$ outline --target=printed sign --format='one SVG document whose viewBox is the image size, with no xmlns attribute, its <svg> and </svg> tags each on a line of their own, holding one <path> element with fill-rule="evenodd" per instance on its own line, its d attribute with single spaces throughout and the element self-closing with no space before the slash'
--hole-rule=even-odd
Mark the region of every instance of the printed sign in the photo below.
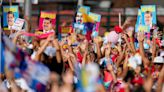
<svg viewBox="0 0 164 92">
<path fill-rule="evenodd" d="M 96 22 L 100 22 L 101 18 L 101 15 L 95 13 L 89 12 L 89 15 L 88 15 L 90 19 L 94 20 Z"/>
<path fill-rule="evenodd" d="M 18 18 L 19 18 L 18 6 L 3 6 L 3 26 L 4 30 L 10 30 L 14 24 L 14 21 Z"/>
<path fill-rule="evenodd" d="M 52 29 L 55 25 L 56 19 L 56 13 L 54 12 L 49 12 L 41 11 L 39 23 L 39 30 L 47 31 L 52 30 Z"/>
<path fill-rule="evenodd" d="M 17 30 L 15 31 L 19 31 L 23 29 L 22 28 L 24 24 L 25 21 L 23 20 L 25 19 L 17 18 L 13 26 L 12 25 L 12 29 Z"/>
<path fill-rule="evenodd" d="M 84 13 L 82 14 L 88 14 L 90 11 L 90 7 L 88 6 L 80 6 L 79 5 L 78 12 Z"/>
<path fill-rule="evenodd" d="M 157 24 L 156 15 L 156 6 L 154 5 L 142 5 L 141 8 L 142 20 L 142 24 L 145 25 L 149 26 L 151 28 L 153 24 Z"/>
</svg>

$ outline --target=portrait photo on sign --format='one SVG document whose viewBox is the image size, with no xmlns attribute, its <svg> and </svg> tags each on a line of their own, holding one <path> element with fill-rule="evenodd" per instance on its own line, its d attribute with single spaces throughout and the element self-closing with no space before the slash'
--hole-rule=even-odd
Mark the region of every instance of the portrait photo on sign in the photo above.
<svg viewBox="0 0 164 92">
<path fill-rule="evenodd" d="M 142 20 L 142 24 L 150 27 L 151 29 L 152 25 L 153 25 L 157 24 L 156 15 L 156 6 L 154 5 L 145 5 L 141 6 L 141 8 Z"/>
<path fill-rule="evenodd" d="M 56 17 L 56 13 L 54 12 L 49 12 L 41 11 L 39 23 L 39 30 L 42 30 L 44 32 L 48 32 L 52 30 L 53 30 L 54 25 L 55 27 Z"/>
<path fill-rule="evenodd" d="M 18 6 L 3 6 L 3 28 L 9 29 L 10 30 L 14 24 L 15 20 L 18 18 L 19 18 Z"/>
</svg>

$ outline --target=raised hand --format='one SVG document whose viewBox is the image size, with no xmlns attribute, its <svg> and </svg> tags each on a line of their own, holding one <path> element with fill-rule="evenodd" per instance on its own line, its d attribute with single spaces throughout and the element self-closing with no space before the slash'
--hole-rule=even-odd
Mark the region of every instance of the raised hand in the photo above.
<svg viewBox="0 0 164 92">
<path fill-rule="evenodd" d="M 138 32 L 137 36 L 137 40 L 140 42 L 142 42 L 144 40 L 145 36 L 143 32 Z"/>
<path fill-rule="evenodd" d="M 124 33 L 123 32 L 122 37 L 125 41 L 127 39 L 127 35 Z"/>
<path fill-rule="evenodd" d="M 70 36 L 68 37 L 67 38 L 68 44 L 69 46 L 73 43 L 71 38 L 73 37 Z"/>
<path fill-rule="evenodd" d="M 134 30 L 128 30 L 127 33 L 128 36 L 131 37 L 133 36 Z"/>
<path fill-rule="evenodd" d="M 93 39 L 94 43 L 98 44 L 99 43 L 99 39 L 100 38 L 96 37 Z"/>
<path fill-rule="evenodd" d="M 64 38 L 59 42 L 60 46 L 63 46 L 65 43 L 66 39 Z"/>
<path fill-rule="evenodd" d="M 47 41 L 51 41 L 55 38 L 54 37 L 53 35 L 49 35 L 47 38 Z"/>
</svg>

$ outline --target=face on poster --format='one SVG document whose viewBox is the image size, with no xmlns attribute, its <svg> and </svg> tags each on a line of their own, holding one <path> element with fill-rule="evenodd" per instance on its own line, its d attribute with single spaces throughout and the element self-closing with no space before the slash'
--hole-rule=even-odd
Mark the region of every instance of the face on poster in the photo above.
<svg viewBox="0 0 164 92">
<path fill-rule="evenodd" d="M 18 6 L 3 6 L 3 27 L 8 27 L 13 26 L 15 20 L 19 17 Z"/>
<path fill-rule="evenodd" d="M 151 28 L 152 26 L 153 25 L 157 23 L 156 18 L 156 6 L 154 5 L 142 5 L 141 8 L 142 20 L 142 24 L 147 26 Z"/>
<path fill-rule="evenodd" d="M 76 19 L 76 23 L 79 24 L 83 24 L 83 16 L 81 12 L 77 12 Z"/>
<path fill-rule="evenodd" d="M 43 30 L 48 31 L 52 29 L 52 23 L 50 18 L 44 18 L 43 21 L 43 25 L 42 23 Z"/>
<path fill-rule="evenodd" d="M 55 25 L 56 19 L 56 13 L 54 12 L 43 12 L 42 10 L 40 17 L 39 26 L 39 30 L 48 31 L 52 30 L 53 26 Z"/>
</svg>

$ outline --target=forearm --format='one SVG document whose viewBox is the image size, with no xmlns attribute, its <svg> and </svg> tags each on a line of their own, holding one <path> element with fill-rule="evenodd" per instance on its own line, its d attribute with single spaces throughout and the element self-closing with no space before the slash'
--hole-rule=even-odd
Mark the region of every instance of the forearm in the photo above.
<svg viewBox="0 0 164 92">
<path fill-rule="evenodd" d="M 45 42 L 39 50 L 38 49 L 37 55 L 40 55 L 42 52 L 43 54 L 43 52 L 47 46 L 49 42 L 50 41 L 45 41 Z"/>
<path fill-rule="evenodd" d="M 145 54 L 143 45 L 143 41 L 139 41 L 139 51 L 142 57 L 145 57 Z"/>
<path fill-rule="evenodd" d="M 125 38 L 125 41 L 129 49 L 133 52 L 131 45 L 128 40 L 129 39 Z"/>
<path fill-rule="evenodd" d="M 64 54 L 65 56 L 64 51 L 61 45 L 60 47 L 61 57 L 62 61 L 66 61 L 65 60 L 64 56 L 65 58 Z"/>
<path fill-rule="evenodd" d="M 82 60 L 82 66 L 85 66 L 86 60 L 86 56 L 85 54 Z"/>
<path fill-rule="evenodd" d="M 135 49 L 133 37 L 130 37 L 130 43 L 133 53 L 137 52 L 136 51 Z"/>
<path fill-rule="evenodd" d="M 156 42 L 155 38 L 153 38 L 153 42 L 152 49 L 152 59 L 153 61 L 156 55 Z"/>
<path fill-rule="evenodd" d="M 124 51 L 122 52 L 120 52 L 120 54 L 117 60 L 116 65 L 118 67 L 123 59 L 124 55 Z"/>
<path fill-rule="evenodd" d="M 69 65 L 71 70 L 74 71 L 74 69 L 71 59 L 69 57 L 68 62 Z"/>
<path fill-rule="evenodd" d="M 61 60 L 61 55 L 60 50 L 57 50 L 56 53 L 56 58 L 58 63 L 61 63 L 62 59 Z"/>
<path fill-rule="evenodd" d="M 145 54 L 143 45 L 143 41 L 139 41 L 139 51 L 143 61 L 144 67 L 147 67 L 148 66 L 150 62 L 149 62 L 148 58 L 145 57 Z"/>
<path fill-rule="evenodd" d="M 12 42 L 16 45 L 18 37 L 20 36 L 18 35 L 16 35 L 13 40 Z"/>
<path fill-rule="evenodd" d="M 101 57 L 101 53 L 100 46 L 97 42 L 96 46 L 97 52 L 97 58 L 100 59 Z"/>
<path fill-rule="evenodd" d="M 61 61 L 61 56 L 60 47 L 56 39 L 53 41 L 53 44 L 56 49 L 56 58 L 58 63 L 62 62 Z"/>
<path fill-rule="evenodd" d="M 123 71 L 121 76 L 122 76 L 123 79 L 127 74 L 128 70 L 128 65 L 127 67 L 128 61 L 128 56 L 126 56 L 123 66 Z"/>
<path fill-rule="evenodd" d="M 157 87 L 156 92 L 162 92 L 163 83 L 164 77 L 164 65 L 159 75 L 159 77 L 157 83 Z"/>
</svg>

